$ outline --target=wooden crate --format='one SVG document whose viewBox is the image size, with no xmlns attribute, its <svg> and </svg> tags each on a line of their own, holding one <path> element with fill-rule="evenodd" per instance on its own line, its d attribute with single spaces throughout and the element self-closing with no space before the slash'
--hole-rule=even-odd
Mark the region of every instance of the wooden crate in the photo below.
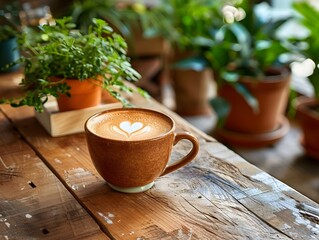
<svg viewBox="0 0 319 240">
<path fill-rule="evenodd" d="M 64 112 L 59 112 L 58 109 L 56 100 L 54 99 L 48 101 L 44 106 L 44 112 L 41 113 L 35 112 L 35 116 L 36 118 L 52 137 L 67 135 L 82 132 L 84 132 L 84 126 L 85 122 L 88 118 L 94 114 L 105 110 L 122 107 L 122 104 L 119 102 L 99 105 L 99 106 L 87 108 L 79 110 L 75 110 Z"/>
</svg>

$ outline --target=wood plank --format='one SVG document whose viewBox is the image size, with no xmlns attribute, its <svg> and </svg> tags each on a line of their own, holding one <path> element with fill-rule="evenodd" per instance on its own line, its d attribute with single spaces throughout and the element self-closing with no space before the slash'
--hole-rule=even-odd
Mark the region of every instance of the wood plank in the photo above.
<svg viewBox="0 0 319 240">
<path fill-rule="evenodd" d="M 251 163 L 265 171 L 279 180 L 285 183 L 316 202 L 319 203 L 319 161 L 316 160 L 306 155 L 303 147 L 300 142 L 303 133 L 296 119 L 290 120 L 290 129 L 287 135 L 281 140 L 273 146 L 257 149 L 245 149 L 233 148 L 234 151 Z"/>
<path fill-rule="evenodd" d="M 0 216 L 0 239 L 93 239 L 109 239 L 100 229 L 99 227 L 90 216 L 66 189 L 35 153 L 23 140 L 4 115 L 0 112 Z"/>
<path fill-rule="evenodd" d="M 318 239 L 319 230 L 318 215 L 319 205 L 252 165 L 218 142 L 190 125 L 185 121 L 153 100 L 147 100 L 135 95 L 130 97 L 132 102 L 137 106 L 154 109 L 165 112 L 174 118 L 177 123 L 177 131 L 186 130 L 195 133 L 200 140 L 201 146 L 200 154 L 192 163 L 181 169 L 158 179 L 154 187 L 145 193 L 135 194 L 126 194 L 115 192 L 108 187 L 93 167 L 88 152 L 84 134 L 75 134 L 70 136 L 54 138 L 50 137 L 36 120 L 33 112 L 30 108 L 14 109 L 8 106 L 1 106 L 2 109 L 41 158 L 58 177 L 68 190 L 80 201 L 99 224 L 103 231 L 113 238 L 120 239 Z M 177 158 L 187 150 L 187 142 L 183 142 L 174 148 L 172 160 Z"/>
<path fill-rule="evenodd" d="M 157 180 L 154 187 L 146 193 L 136 194 L 127 194 L 119 193 L 109 189 L 92 165 L 87 148 L 84 134 L 77 134 L 66 137 L 51 138 L 37 122 L 33 116 L 33 112 L 28 109 L 23 109 L 23 114 L 17 110 L 7 107 L 2 108 L 16 125 L 19 130 L 33 146 L 71 192 L 76 195 L 98 222 L 103 230 L 110 233 L 115 239 L 178 239 L 182 238 L 203 239 L 235 239 L 239 238 L 262 239 L 317 239 L 319 231 L 318 217 L 309 212 L 302 210 L 301 204 L 318 209 L 318 204 L 305 197 L 252 165 L 210 137 L 195 129 L 173 113 L 169 113 L 177 122 L 178 130 L 187 130 L 193 132 L 199 137 L 201 144 L 200 154 L 192 163 L 181 169 Z M 172 160 L 184 153 L 188 143 L 182 143 L 174 149 Z M 148 101 L 136 105 L 165 111 L 156 102 Z"/>
</svg>

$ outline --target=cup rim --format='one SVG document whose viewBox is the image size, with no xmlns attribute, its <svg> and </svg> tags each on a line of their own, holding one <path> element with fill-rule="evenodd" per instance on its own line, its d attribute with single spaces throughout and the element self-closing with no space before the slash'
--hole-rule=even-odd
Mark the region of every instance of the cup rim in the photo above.
<svg viewBox="0 0 319 240">
<path fill-rule="evenodd" d="M 152 141 L 160 139 L 170 134 L 175 131 L 175 122 L 171 117 L 164 113 L 159 111 L 145 108 L 127 107 L 128 108 L 123 107 L 121 108 L 116 108 L 105 110 L 101 112 L 96 113 L 91 116 L 86 120 L 84 125 L 85 131 L 91 133 L 94 137 L 110 141 L 119 142 L 135 142 Z M 140 111 L 149 112 L 162 115 L 168 119 L 171 123 L 171 129 L 162 135 L 150 138 L 138 140 L 123 140 L 110 138 L 104 137 L 95 133 L 89 129 L 88 124 L 90 120 L 98 116 L 102 115 L 106 113 L 118 111 L 128 111 L 135 110 Z"/>
</svg>

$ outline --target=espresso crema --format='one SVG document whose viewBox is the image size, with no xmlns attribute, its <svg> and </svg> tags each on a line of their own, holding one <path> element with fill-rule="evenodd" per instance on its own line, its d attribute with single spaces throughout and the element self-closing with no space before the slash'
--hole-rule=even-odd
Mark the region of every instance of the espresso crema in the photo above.
<svg viewBox="0 0 319 240">
<path fill-rule="evenodd" d="M 142 110 L 124 110 L 111 111 L 98 115 L 94 117 L 89 120 L 87 125 L 88 129 L 97 135 L 105 138 L 117 140 L 125 140 L 129 141 L 149 139 L 158 137 L 170 131 L 173 126 L 173 124 L 169 118 L 156 113 Z"/>
</svg>

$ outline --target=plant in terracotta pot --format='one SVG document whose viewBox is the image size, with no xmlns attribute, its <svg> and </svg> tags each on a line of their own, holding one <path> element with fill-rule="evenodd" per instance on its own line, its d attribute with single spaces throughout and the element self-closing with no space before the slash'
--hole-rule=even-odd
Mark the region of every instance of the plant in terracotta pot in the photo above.
<svg viewBox="0 0 319 240">
<path fill-rule="evenodd" d="M 97 0 L 93 1 L 89 0 L 78 0 L 71 6 L 70 13 L 72 16 L 73 21 L 82 31 L 86 31 L 92 19 L 97 18 L 103 19 L 108 22 L 113 29 L 124 37 L 129 46 L 129 55 L 150 54 L 154 54 L 154 51 L 162 51 L 163 46 L 159 47 L 162 49 L 157 50 L 156 41 L 152 41 L 151 47 L 139 43 L 140 41 L 144 41 L 145 39 L 152 40 L 156 40 L 157 35 L 152 26 L 157 25 L 161 25 L 161 22 L 166 20 L 163 15 L 156 11 L 152 11 L 153 7 L 159 5 L 150 1 L 146 3 L 138 1 L 127 1 L 105 0 Z M 163 45 L 162 41 L 159 45 Z"/>
<path fill-rule="evenodd" d="M 297 119 L 300 124 L 303 133 L 301 141 L 307 155 L 311 156 L 316 159 L 319 159 L 319 141 L 318 143 L 319 135 L 319 70 L 318 66 L 319 62 L 319 31 L 318 33 L 319 25 L 317 20 L 319 17 L 319 9 L 307 2 L 299 2 L 294 4 L 294 8 L 299 14 L 299 21 L 308 31 L 308 35 L 301 41 L 304 43 L 304 47 L 301 52 L 300 60 L 292 63 L 292 70 L 295 75 L 303 77 L 308 77 L 309 81 L 313 87 L 313 97 L 309 97 L 301 96 L 297 97 L 296 101 Z"/>
<path fill-rule="evenodd" d="M 19 66 L 18 65 L 14 66 L 9 66 L 11 62 L 16 61 L 20 56 L 18 47 L 17 36 L 20 30 L 20 24 L 18 12 L 18 5 L 17 1 L 13 1 L 12 3 L 3 7 L 0 11 L 0 50 L 1 54 L 0 59 L 0 72 L 7 72 L 16 70 Z"/>
<path fill-rule="evenodd" d="M 117 0 L 97 0 L 93 1 L 87 0 L 76 0 L 71 6 L 69 11 L 72 17 L 72 21 L 76 24 L 79 29 L 84 32 L 88 30 L 89 25 L 90 25 L 93 18 L 103 19 L 107 21 L 113 28 L 118 30 L 119 33 L 123 36 L 129 36 L 131 32 L 128 25 L 125 21 L 126 17 L 117 7 Z"/>
<path fill-rule="evenodd" d="M 217 98 L 211 101 L 215 111 L 219 114 L 219 123 L 214 133 L 217 138 L 227 144 L 242 147 L 260 147 L 272 144 L 284 136 L 289 129 L 289 123 L 284 115 L 289 93 L 290 73 L 287 63 L 280 60 L 284 54 L 290 54 L 296 50 L 295 46 L 286 39 L 280 39 L 276 37 L 276 31 L 288 18 L 273 20 L 267 12 L 268 17 L 260 13 L 261 7 L 266 5 L 255 4 L 255 1 L 243 1 L 236 7 L 229 5 L 225 6 L 222 11 L 227 23 L 214 33 L 214 45 L 206 54 L 214 73 L 218 88 Z M 239 16 L 245 17 L 242 19 L 235 20 Z"/>
<path fill-rule="evenodd" d="M 160 84 L 161 77 L 164 73 L 165 61 L 169 49 L 168 44 L 163 38 L 157 36 L 153 30 L 149 31 L 149 26 L 156 25 L 166 20 L 162 16 L 151 10 L 155 2 L 149 1 L 144 3 L 139 1 L 93 0 L 79 0 L 74 2 L 70 10 L 74 22 L 80 29 L 85 30 L 90 22 L 92 18 L 100 18 L 106 20 L 114 30 L 123 36 L 128 45 L 128 55 L 131 59 L 132 66 L 141 74 L 141 78 L 138 82 L 137 85 L 148 91 L 151 95 L 159 100 L 161 99 L 161 89 Z"/>
<path fill-rule="evenodd" d="M 170 75 L 175 93 L 175 98 L 176 106 L 175 111 L 182 116 L 207 115 L 211 115 L 211 108 L 208 102 L 208 91 L 212 82 L 212 72 L 203 56 L 204 50 L 212 46 L 211 32 L 214 31 L 214 25 L 219 26 L 223 19 L 219 17 L 218 11 L 223 1 L 212 1 L 202 0 L 198 1 L 188 0 L 163 0 L 158 6 L 153 8 L 153 11 L 166 16 L 166 20 L 153 27 L 154 32 L 166 39 L 171 45 L 172 52 L 170 60 Z"/>
<path fill-rule="evenodd" d="M 121 96 L 120 92 L 123 91 L 129 92 L 133 91 L 131 87 L 127 86 L 125 80 L 132 81 L 138 80 L 139 74 L 132 68 L 126 55 L 127 45 L 123 38 L 119 35 L 113 32 L 106 22 L 100 19 L 94 19 L 88 29 L 87 34 L 75 29 L 70 17 L 66 17 L 62 19 L 56 19 L 56 25 L 52 26 L 46 25 L 40 27 L 40 31 L 41 41 L 36 42 L 30 41 L 28 35 L 22 46 L 25 53 L 18 62 L 24 63 L 24 77 L 20 84 L 26 94 L 20 99 L 2 99 L 1 103 L 10 103 L 12 106 L 17 107 L 25 105 L 32 106 L 39 112 L 43 111 L 43 104 L 48 100 L 49 95 L 57 98 L 60 111 L 72 110 L 94 106 L 101 103 L 101 89 L 105 89 L 113 96 L 127 105 L 126 99 Z M 65 100 L 66 98 L 73 103 L 81 103 L 80 107 L 71 105 L 68 109 L 65 104 L 59 105 L 60 100 Z M 92 94 L 98 98 L 86 104 L 84 94 L 87 93 Z M 80 84 L 80 89 L 75 88 Z"/>
</svg>

